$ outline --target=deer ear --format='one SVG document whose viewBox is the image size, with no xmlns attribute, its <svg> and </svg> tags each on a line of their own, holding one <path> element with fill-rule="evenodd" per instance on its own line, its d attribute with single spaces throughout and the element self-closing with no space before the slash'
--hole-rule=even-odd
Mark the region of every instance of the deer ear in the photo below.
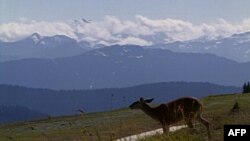
<svg viewBox="0 0 250 141">
<path fill-rule="evenodd" d="M 155 99 L 153 98 L 145 100 L 146 103 L 150 103 Z"/>
<path fill-rule="evenodd" d="M 144 102 L 145 101 L 142 96 L 140 99 L 140 102 Z"/>
</svg>

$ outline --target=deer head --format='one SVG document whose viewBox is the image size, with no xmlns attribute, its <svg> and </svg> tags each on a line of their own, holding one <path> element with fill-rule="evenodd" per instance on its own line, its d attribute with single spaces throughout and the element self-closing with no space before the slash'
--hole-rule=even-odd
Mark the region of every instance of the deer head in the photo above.
<svg viewBox="0 0 250 141">
<path fill-rule="evenodd" d="M 140 100 L 133 103 L 129 106 L 131 110 L 132 109 L 141 109 L 143 104 L 147 103 L 151 103 L 154 99 L 154 98 L 143 100 L 145 99 L 141 97 Z"/>
</svg>

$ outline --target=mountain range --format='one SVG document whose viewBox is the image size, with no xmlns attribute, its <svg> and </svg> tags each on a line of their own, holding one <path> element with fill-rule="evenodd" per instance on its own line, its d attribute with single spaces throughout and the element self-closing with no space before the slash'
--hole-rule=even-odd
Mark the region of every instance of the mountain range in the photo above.
<svg viewBox="0 0 250 141">
<path fill-rule="evenodd" d="M 125 46 L 114 46 L 101 48 L 89 51 L 77 56 L 53 59 L 25 59 L 21 60 L 4 62 L 0 63 L 0 84 L 10 84 L 38 88 L 65 89 L 93 89 L 100 88 L 123 87 L 131 86 L 148 83 L 178 81 L 201 82 L 207 82 L 224 85 L 242 86 L 243 83 L 250 80 L 250 63 L 240 63 L 210 54 L 192 53 L 180 53 L 174 52 L 164 49 L 155 49 L 137 46 L 127 45 Z"/>
<path fill-rule="evenodd" d="M 106 111 L 114 109 L 127 107 L 133 102 L 137 100 L 141 97 L 148 98 L 155 98 L 154 102 L 159 103 L 165 103 L 176 98 L 184 96 L 192 96 L 200 98 L 205 96 L 218 94 L 231 93 L 236 93 L 241 92 L 241 88 L 229 86 L 225 86 L 217 85 L 209 83 L 193 82 L 167 82 L 161 83 L 147 84 L 130 87 L 122 88 L 116 88 L 88 90 L 56 90 L 35 88 L 31 88 L 9 85 L 0 85 L 0 105 L 16 106 L 16 105 L 29 108 L 33 111 L 39 111 L 39 113 L 46 113 L 52 116 L 65 115 L 82 114 L 78 111 L 91 112 Z"/>
<path fill-rule="evenodd" d="M 0 62 L 23 59 L 26 58 L 54 58 L 72 56 L 79 55 L 87 51 L 98 48 L 103 47 L 108 47 L 100 44 L 94 45 L 85 41 L 77 41 L 71 38 L 64 35 L 46 36 L 42 36 L 37 33 L 35 33 L 30 36 L 24 39 L 18 41 L 12 42 L 0 42 Z M 202 37 L 197 39 L 185 41 L 178 41 L 165 43 L 166 34 L 158 34 L 154 36 L 141 36 L 141 38 L 154 44 L 146 47 L 152 48 L 156 48 L 167 49 L 177 52 L 196 53 L 209 53 L 217 55 L 232 60 L 239 62 L 250 62 L 250 32 L 245 32 L 243 33 L 233 34 L 232 36 L 224 37 L 220 37 L 213 39 L 209 39 L 206 37 Z"/>
<path fill-rule="evenodd" d="M 160 48 L 169 49 L 176 52 L 180 52 L 205 53 L 209 53 L 213 54 L 233 60 L 239 62 L 249 62 L 250 60 L 250 32 L 244 32 L 246 33 L 234 34 L 231 36 L 222 38 L 212 39 L 201 38 L 193 40 L 180 42 L 176 42 L 165 44 L 161 44 L 153 45 L 152 48 Z"/>
<path fill-rule="evenodd" d="M 37 33 L 34 33 L 29 37 L 19 41 L 13 42 L 0 42 L 0 62 L 23 59 L 28 58 L 56 58 L 61 57 L 72 56 L 80 54 L 89 50 L 90 48 L 88 43 L 84 42 L 78 42 L 75 40 L 69 37 L 62 35 L 57 35 L 49 37 L 45 36 L 42 36 Z"/>
</svg>

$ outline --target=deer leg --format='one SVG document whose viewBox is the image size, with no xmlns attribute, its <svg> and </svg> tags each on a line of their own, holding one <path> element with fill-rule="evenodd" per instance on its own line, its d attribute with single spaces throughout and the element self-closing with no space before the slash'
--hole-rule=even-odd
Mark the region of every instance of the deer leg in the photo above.
<svg viewBox="0 0 250 141">
<path fill-rule="evenodd" d="M 205 125 L 207 129 L 208 137 L 209 141 L 211 138 L 210 127 L 209 122 L 200 115 L 197 117 L 197 120 Z"/>
<path fill-rule="evenodd" d="M 166 136 L 169 136 L 169 126 L 165 124 L 162 124 L 163 132 Z"/>
<path fill-rule="evenodd" d="M 190 119 L 185 119 L 185 121 L 189 128 L 193 128 L 194 127 L 192 121 L 192 119 L 188 118 Z"/>
</svg>

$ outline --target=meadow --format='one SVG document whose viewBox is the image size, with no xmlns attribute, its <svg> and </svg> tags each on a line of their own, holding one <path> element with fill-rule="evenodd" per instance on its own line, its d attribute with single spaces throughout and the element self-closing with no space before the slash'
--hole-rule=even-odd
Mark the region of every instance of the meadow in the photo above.
<svg viewBox="0 0 250 141">
<path fill-rule="evenodd" d="M 0 125 L 0 141 L 9 141 L 13 140 L 18 141 L 105 141 L 114 140 L 118 138 L 135 134 L 154 129 L 160 128 L 160 124 L 149 117 L 139 110 L 131 110 L 127 108 L 115 110 L 106 112 L 90 113 L 67 116 L 55 117 L 47 117 L 49 118 L 33 121 L 29 121 Z M 212 140 L 217 141 L 223 140 L 223 128 L 224 124 L 250 124 L 250 94 L 224 94 L 222 95 L 210 96 L 202 98 L 201 100 L 204 106 L 203 112 L 203 116 L 210 121 L 211 125 Z M 164 140 L 173 141 L 202 141 L 207 139 L 207 136 L 205 127 L 197 122 L 195 122 L 195 128 L 192 130 L 187 128 L 171 133 L 169 137 L 162 135 L 157 135 L 139 140 L 142 141 L 166 141 Z M 237 100 L 240 108 L 238 112 L 229 112 Z M 184 124 L 183 122 L 179 122 L 178 125 Z"/>
</svg>

